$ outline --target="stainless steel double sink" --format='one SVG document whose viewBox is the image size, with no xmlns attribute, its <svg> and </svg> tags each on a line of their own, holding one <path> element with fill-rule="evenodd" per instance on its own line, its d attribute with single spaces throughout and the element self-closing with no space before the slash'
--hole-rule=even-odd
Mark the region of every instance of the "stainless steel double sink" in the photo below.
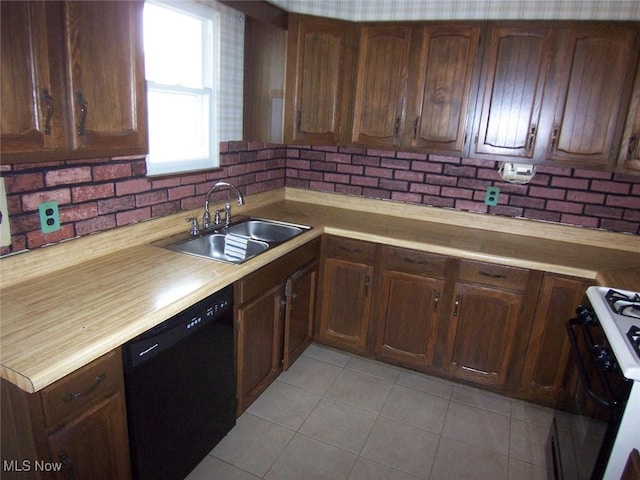
<svg viewBox="0 0 640 480">
<path fill-rule="evenodd" d="M 216 227 L 198 236 L 190 236 L 185 239 L 183 235 L 152 243 L 161 247 L 188 254 L 234 264 L 240 264 L 271 248 L 287 241 L 311 229 L 311 226 L 293 224 L 267 219 L 249 217 L 226 226 Z"/>
</svg>

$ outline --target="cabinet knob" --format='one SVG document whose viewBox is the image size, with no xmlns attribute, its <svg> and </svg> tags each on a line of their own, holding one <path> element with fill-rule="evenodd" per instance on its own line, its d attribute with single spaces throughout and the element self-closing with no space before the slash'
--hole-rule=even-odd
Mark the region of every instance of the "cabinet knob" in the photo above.
<svg viewBox="0 0 640 480">
<path fill-rule="evenodd" d="M 551 144 L 550 149 L 553 151 L 557 149 L 557 143 L 560 131 L 560 127 L 558 125 L 554 125 L 553 130 L 552 128 Z"/>
</svg>

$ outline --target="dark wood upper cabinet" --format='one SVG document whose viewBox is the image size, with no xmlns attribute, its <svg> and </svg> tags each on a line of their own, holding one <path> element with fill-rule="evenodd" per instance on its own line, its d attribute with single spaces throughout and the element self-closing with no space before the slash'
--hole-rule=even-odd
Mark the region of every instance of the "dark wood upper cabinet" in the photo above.
<svg viewBox="0 0 640 480">
<path fill-rule="evenodd" d="M 142 16 L 143 2 L 81 2 L 2 2 L 2 138 L 1 147 L 3 163 L 40 161 L 147 153 L 146 89 L 144 75 L 142 36 Z"/>
<path fill-rule="evenodd" d="M 618 169 L 630 172 L 640 173 L 640 61 L 636 73 L 635 83 L 631 99 L 620 151 L 618 163 Z"/>
<path fill-rule="evenodd" d="M 637 44 L 638 38 L 637 28 L 617 27 L 606 24 L 591 26 L 576 25 L 570 28 L 562 28 L 554 71 L 557 87 L 554 102 L 554 109 L 546 159 L 558 163 L 596 167 L 611 167 L 617 154 L 629 95 L 638 56 Z"/>
<path fill-rule="evenodd" d="M 483 61 L 483 69 L 476 111 L 475 137 L 470 153 L 476 157 L 494 158 L 501 155 L 531 160 L 539 147 L 537 141 L 543 98 L 544 89 L 547 82 L 554 42 L 554 31 L 549 27 L 514 25 L 496 25 L 490 28 L 489 37 Z"/>
<path fill-rule="evenodd" d="M 406 93 L 408 60 L 411 35 L 411 27 L 403 25 L 362 25 L 360 31 L 356 86 L 354 96 L 354 114 L 351 140 L 355 143 L 375 147 L 391 148 L 399 145 L 401 131 L 404 118 L 403 114 Z"/>
<path fill-rule="evenodd" d="M 476 62 L 481 28 L 479 24 L 468 25 L 460 24 L 437 24 L 433 25 L 414 27 L 412 39 L 404 137 L 403 143 L 413 149 L 417 148 L 436 153 L 462 152 L 465 146 L 465 134 L 469 112 L 469 102 L 472 91 L 474 68 Z"/>
<path fill-rule="evenodd" d="M 349 120 L 349 100 L 352 88 L 355 24 L 348 22 L 330 19 L 292 14 L 289 23 L 284 131 L 285 143 L 336 145 L 344 142 Z"/>
<path fill-rule="evenodd" d="M 66 71 L 69 93 L 71 132 L 71 151 L 92 154 L 124 155 L 134 153 L 146 153 L 147 138 L 146 123 L 146 91 L 143 59 L 142 2 L 121 2 L 117 1 L 93 2 L 65 2 L 65 43 Z"/>
<path fill-rule="evenodd" d="M 1 30 L 1 72 L 2 76 L 1 89 L 2 112 L 1 119 L 1 149 L 4 163 L 13 156 L 36 151 L 54 151 L 62 147 L 66 141 L 66 135 L 61 124 L 61 113 L 65 107 L 61 82 L 52 74 L 49 64 L 49 39 L 47 35 L 47 17 L 56 14 L 51 8 L 47 8 L 44 2 L 0 2 Z"/>
</svg>

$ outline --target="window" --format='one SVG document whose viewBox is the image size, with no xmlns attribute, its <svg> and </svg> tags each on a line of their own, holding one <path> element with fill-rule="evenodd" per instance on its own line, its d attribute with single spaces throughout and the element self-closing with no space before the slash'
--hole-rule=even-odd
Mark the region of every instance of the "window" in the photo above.
<svg viewBox="0 0 640 480">
<path fill-rule="evenodd" d="M 146 2 L 144 10 L 144 34 L 149 132 L 149 154 L 147 158 L 147 174 L 156 175 L 214 168 L 219 165 L 219 114 L 220 16 L 218 11 L 188 2 L 183 1 L 169 3 Z"/>
</svg>

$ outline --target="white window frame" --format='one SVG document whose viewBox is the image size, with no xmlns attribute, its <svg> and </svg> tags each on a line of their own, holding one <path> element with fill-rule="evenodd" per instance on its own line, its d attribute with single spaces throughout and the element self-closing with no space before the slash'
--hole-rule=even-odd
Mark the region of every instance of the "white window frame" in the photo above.
<svg viewBox="0 0 640 480">
<path fill-rule="evenodd" d="M 205 101 L 208 95 L 209 124 L 205 131 L 208 135 L 208 155 L 195 158 L 178 158 L 173 161 L 154 161 L 151 131 L 149 136 L 150 150 L 146 160 L 147 166 L 147 175 L 152 176 L 191 172 L 201 170 L 219 168 L 219 139 L 220 123 L 219 100 L 220 64 L 220 12 L 186 0 L 173 1 L 147 0 L 145 3 L 151 4 L 197 18 L 203 21 L 203 88 L 196 88 L 180 85 L 160 83 L 147 79 L 147 95 L 154 92 L 182 94 L 192 96 L 201 96 Z M 153 121 L 149 118 L 149 129 Z M 176 143 L 181 140 L 176 138 Z"/>
</svg>

